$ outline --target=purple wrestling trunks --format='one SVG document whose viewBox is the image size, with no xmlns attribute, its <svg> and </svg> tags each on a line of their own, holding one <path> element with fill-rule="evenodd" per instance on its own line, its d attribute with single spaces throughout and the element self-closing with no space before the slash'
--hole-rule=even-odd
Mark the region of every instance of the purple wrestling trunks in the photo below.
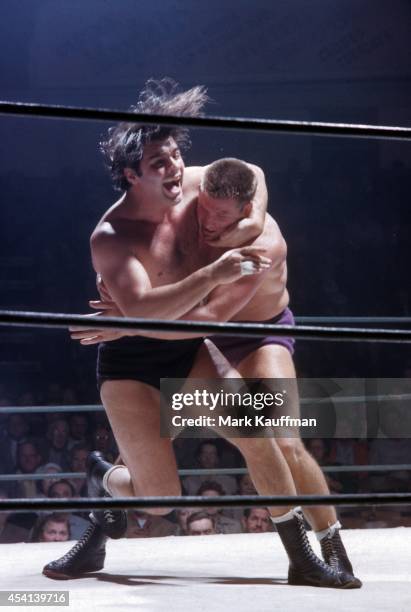
<svg viewBox="0 0 411 612">
<path fill-rule="evenodd" d="M 256 338 L 236 336 L 210 336 L 209 338 L 222 353 L 231 364 L 235 367 L 249 354 L 259 348 L 266 345 L 281 345 L 288 349 L 291 355 L 294 353 L 295 340 L 290 337 L 281 336 L 283 337 L 269 336 L 260 338 Z M 287 307 L 284 311 L 272 319 L 267 321 L 242 321 L 240 322 L 260 323 L 289 325 L 296 325 L 292 311 Z"/>
</svg>

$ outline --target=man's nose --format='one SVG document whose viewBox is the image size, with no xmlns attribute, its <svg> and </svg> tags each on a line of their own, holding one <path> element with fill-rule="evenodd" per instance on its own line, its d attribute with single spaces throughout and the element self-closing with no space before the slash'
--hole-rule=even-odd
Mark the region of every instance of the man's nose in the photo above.
<svg viewBox="0 0 411 612">
<path fill-rule="evenodd" d="M 212 230 L 215 229 L 215 219 L 212 215 L 208 214 L 205 218 L 205 224 L 206 229 Z M 212 457 L 208 457 L 208 459 L 212 459 Z"/>
<path fill-rule="evenodd" d="M 179 170 L 180 168 L 181 163 L 179 159 L 169 158 L 169 168 L 174 172 L 172 173 L 176 173 L 176 170 Z"/>
</svg>

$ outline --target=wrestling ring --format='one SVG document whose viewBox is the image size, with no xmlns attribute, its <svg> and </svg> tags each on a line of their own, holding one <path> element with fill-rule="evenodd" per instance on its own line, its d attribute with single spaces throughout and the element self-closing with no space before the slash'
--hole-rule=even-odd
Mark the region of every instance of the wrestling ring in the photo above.
<svg viewBox="0 0 411 612">
<path fill-rule="evenodd" d="M 130 607 L 139 610 L 207 610 L 266 611 L 274 609 L 340 610 L 349 608 L 353 610 L 408 610 L 411 599 L 411 579 L 409 569 L 409 546 L 411 529 L 404 526 L 395 529 L 345 530 L 344 536 L 357 572 L 365 584 L 361 590 L 340 592 L 336 590 L 288 586 L 285 574 L 287 559 L 277 534 L 248 534 L 186 538 L 171 537 L 136 540 L 109 541 L 106 569 L 57 585 L 41 574 L 42 565 L 67 551 L 67 543 L 5 544 L 1 546 L 2 590 L 70 590 L 70 606 L 75 610 L 115 610 Z M 275 335 L 314 340 L 411 343 L 410 318 L 302 318 L 297 327 L 257 324 L 184 322 L 101 317 L 97 320 L 85 319 L 80 315 L 12 311 L 0 310 L 0 325 L 14 327 L 67 328 L 74 325 L 80 328 L 101 328 L 201 332 L 207 334 L 237 334 L 256 337 L 275 331 Z M 124 121 L 216 129 L 234 129 L 328 136 L 411 140 L 411 128 L 262 120 L 241 118 L 150 116 L 108 110 L 0 102 L 0 114 L 85 120 Z M 359 507 L 367 505 L 411 505 L 411 493 L 369 493 L 355 495 L 263 496 L 187 497 L 93 499 L 18 499 L 0 500 L 0 511 L 16 512 L 113 508 L 182 507 L 245 507 L 271 505 L 328 505 Z M 358 470 L 411 469 L 410 465 L 392 466 L 356 466 Z M 41 407 L 5 407 L 2 413 L 42 411 Z M 64 406 L 58 408 L 63 412 L 102 409 L 97 407 Z M 15 475 L 1 475 L 0 480 L 16 479 Z M 83 477 L 69 473 L 54 476 Z M 56 407 L 43 407 L 55 411 Z"/>
</svg>

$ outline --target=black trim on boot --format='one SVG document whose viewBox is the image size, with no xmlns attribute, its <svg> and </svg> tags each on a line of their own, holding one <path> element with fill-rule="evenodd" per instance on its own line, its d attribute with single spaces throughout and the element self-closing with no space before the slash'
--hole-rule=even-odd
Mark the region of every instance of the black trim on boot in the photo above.
<svg viewBox="0 0 411 612">
<path fill-rule="evenodd" d="M 64 555 L 60 558 L 47 564 L 43 569 L 43 574 L 50 578 L 63 580 L 72 578 L 87 573 L 94 572 L 100 570 L 104 567 L 105 555 L 105 545 L 108 538 L 103 532 L 101 527 L 97 524 L 91 523 L 87 528 L 78 542 Z"/>
<path fill-rule="evenodd" d="M 113 465 L 106 461 L 102 453 L 98 451 L 92 451 L 87 458 L 87 491 L 89 497 L 110 497 L 103 487 L 103 478 L 105 474 Z M 106 535 L 113 539 L 119 539 L 125 535 L 127 528 L 127 516 L 126 511 L 107 509 L 99 511 L 93 511 L 92 515 L 97 523 L 99 524 Z"/>
<path fill-rule="evenodd" d="M 332 537 L 328 536 L 323 537 L 320 541 L 322 554 L 324 561 L 337 572 L 346 581 L 352 580 L 353 584 L 352 588 L 359 588 L 362 586 L 362 582 L 354 576 L 353 569 L 340 535 L 338 528 Z"/>
<path fill-rule="evenodd" d="M 350 581 L 345 581 L 343 577 L 331 567 L 316 556 L 308 539 L 303 518 L 295 511 L 294 516 L 287 521 L 279 522 L 275 524 L 278 533 L 285 548 L 290 561 L 288 577 L 288 583 L 291 585 L 308 585 L 320 587 L 337 588 L 345 589 L 348 588 L 356 588 Z"/>
</svg>

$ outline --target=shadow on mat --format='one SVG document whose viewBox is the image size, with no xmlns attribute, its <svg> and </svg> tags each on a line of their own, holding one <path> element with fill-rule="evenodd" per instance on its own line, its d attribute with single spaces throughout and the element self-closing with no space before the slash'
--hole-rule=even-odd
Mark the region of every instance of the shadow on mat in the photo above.
<svg viewBox="0 0 411 612">
<path fill-rule="evenodd" d="M 79 578 L 94 577 L 100 581 L 110 583 L 122 584 L 130 586 L 138 586 L 149 585 L 182 587 L 192 583 L 231 585 L 261 585 L 270 586 L 287 584 L 286 578 L 272 577 L 274 578 L 268 578 L 228 576 L 221 577 L 217 576 L 195 576 L 175 575 L 171 576 L 167 575 L 139 575 L 111 574 L 103 572 L 88 574 Z"/>
</svg>

